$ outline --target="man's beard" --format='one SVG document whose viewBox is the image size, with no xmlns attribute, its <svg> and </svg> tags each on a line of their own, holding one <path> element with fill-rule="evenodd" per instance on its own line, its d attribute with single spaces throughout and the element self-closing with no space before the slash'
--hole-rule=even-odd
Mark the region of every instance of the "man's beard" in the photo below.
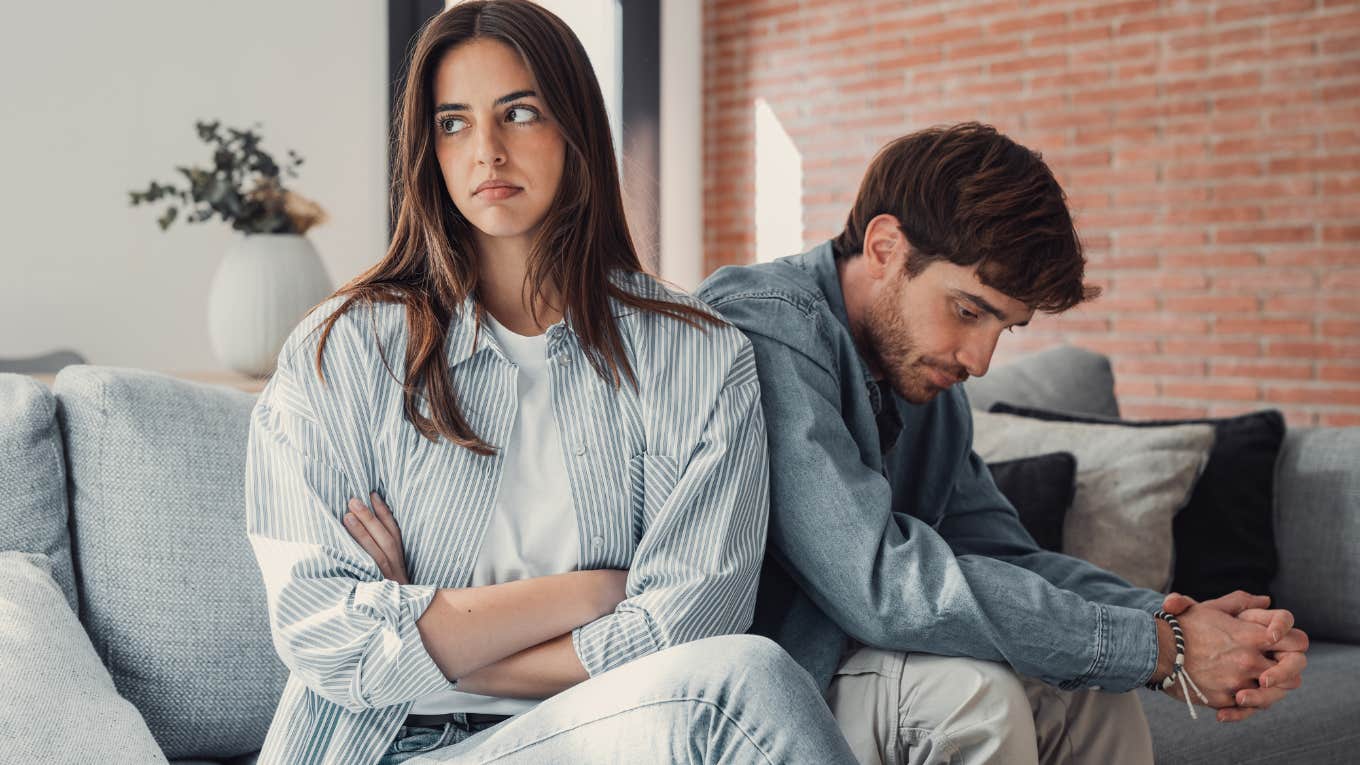
<svg viewBox="0 0 1360 765">
<path fill-rule="evenodd" d="M 960 381 L 968 377 L 966 370 L 945 361 L 929 359 L 918 353 L 917 344 L 906 319 L 901 312 L 893 290 L 886 290 L 870 308 L 863 330 L 868 341 L 867 354 L 896 394 L 910 403 L 919 405 L 927 403 L 944 390 L 928 373 L 931 369 L 948 378 Z"/>
</svg>

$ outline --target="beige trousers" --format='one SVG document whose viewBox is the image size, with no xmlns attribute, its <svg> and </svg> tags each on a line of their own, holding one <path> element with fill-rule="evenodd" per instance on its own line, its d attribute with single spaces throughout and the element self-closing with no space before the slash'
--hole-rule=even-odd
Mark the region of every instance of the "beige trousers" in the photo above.
<svg viewBox="0 0 1360 765">
<path fill-rule="evenodd" d="M 828 694 L 829 705 L 859 762 L 868 765 L 922 765 L 940 763 L 999 763 L 1023 765 L 1034 763 L 1099 763 L 1148 765 L 1154 761 L 1148 725 L 1136 693 L 1106 693 L 1093 690 L 1063 691 L 1036 680 L 1021 677 L 1005 664 L 971 659 L 900 653 L 864 647 L 850 654 L 834 676 Z"/>
</svg>

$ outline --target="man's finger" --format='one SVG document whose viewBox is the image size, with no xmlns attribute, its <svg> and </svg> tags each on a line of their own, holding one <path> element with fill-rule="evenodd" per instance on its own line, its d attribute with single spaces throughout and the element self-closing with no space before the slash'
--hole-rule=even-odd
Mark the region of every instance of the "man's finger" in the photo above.
<svg viewBox="0 0 1360 765">
<path fill-rule="evenodd" d="M 1283 652 L 1278 654 L 1276 663 L 1260 675 L 1259 682 L 1262 688 L 1279 688 L 1301 679 L 1301 675 L 1307 664 L 1306 654 L 1299 652 Z"/>
<path fill-rule="evenodd" d="M 370 496 L 375 514 L 391 536 L 399 542 L 401 538 L 400 530 L 390 509 L 386 504 L 382 497 L 376 492 L 372 492 Z"/>
<path fill-rule="evenodd" d="M 1229 707 L 1217 710 L 1217 720 L 1222 723 L 1235 722 L 1239 722 L 1246 719 L 1259 711 L 1255 708 Z"/>
<path fill-rule="evenodd" d="M 1205 604 L 1235 616 L 1248 609 L 1264 609 L 1268 607 L 1270 602 L 1269 596 L 1263 595 L 1253 595 L 1242 590 L 1238 590 L 1210 601 L 1205 601 Z"/>
<path fill-rule="evenodd" d="M 1162 609 L 1173 616 L 1181 614 L 1196 603 L 1194 599 L 1179 593 L 1172 593 L 1167 595 L 1164 599 Z"/>
<path fill-rule="evenodd" d="M 1289 651 L 1306 652 L 1310 645 L 1310 641 L 1307 635 L 1301 629 L 1293 628 L 1285 636 L 1275 643 L 1267 647 L 1267 650 L 1278 652 L 1285 652 Z"/>
<path fill-rule="evenodd" d="M 1267 709 L 1273 704 L 1283 699 L 1289 691 L 1279 688 L 1254 688 L 1239 690 L 1235 695 L 1235 704 L 1241 708 L 1250 708 Z"/>
<path fill-rule="evenodd" d="M 1266 610 L 1254 608 L 1241 611 L 1238 615 L 1238 618 L 1266 627 L 1272 643 L 1275 643 L 1282 639 L 1293 629 L 1294 621 L 1292 613 L 1283 609 Z"/>
</svg>

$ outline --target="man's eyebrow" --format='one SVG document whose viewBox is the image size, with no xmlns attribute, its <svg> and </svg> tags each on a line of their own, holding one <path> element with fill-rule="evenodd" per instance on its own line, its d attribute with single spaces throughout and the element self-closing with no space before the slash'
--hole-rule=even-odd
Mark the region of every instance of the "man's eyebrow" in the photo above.
<svg viewBox="0 0 1360 765">
<path fill-rule="evenodd" d="M 1003 323 L 1008 323 L 1008 319 L 1003 312 L 991 304 L 981 296 L 958 289 L 953 289 L 956 296 L 964 298 L 970 301 L 987 313 L 991 315 Z M 1025 321 L 1016 323 L 1010 326 L 1024 327 L 1028 325 L 1029 321 Z"/>
<path fill-rule="evenodd" d="M 535 90 L 520 90 L 502 96 L 495 101 L 493 105 L 498 106 L 523 98 L 534 97 L 539 97 Z M 448 111 L 469 111 L 470 107 L 464 103 L 441 103 L 436 106 L 435 111 L 436 113 Z"/>
</svg>

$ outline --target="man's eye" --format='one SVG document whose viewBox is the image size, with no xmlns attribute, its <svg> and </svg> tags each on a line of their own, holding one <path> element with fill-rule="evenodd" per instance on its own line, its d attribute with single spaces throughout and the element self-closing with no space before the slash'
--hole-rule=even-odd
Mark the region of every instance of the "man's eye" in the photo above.
<svg viewBox="0 0 1360 765">
<path fill-rule="evenodd" d="M 444 134 L 454 134 L 463 130 L 466 126 L 466 121 L 461 118 L 455 117 L 445 117 L 437 120 L 437 125 Z"/>
<path fill-rule="evenodd" d="M 971 321 L 979 318 L 977 314 L 959 305 L 958 310 L 961 317 L 967 320 Z"/>
<path fill-rule="evenodd" d="M 506 111 L 506 121 L 516 123 L 529 123 L 537 120 L 539 115 L 534 109 L 526 106 L 515 106 Z"/>
</svg>

